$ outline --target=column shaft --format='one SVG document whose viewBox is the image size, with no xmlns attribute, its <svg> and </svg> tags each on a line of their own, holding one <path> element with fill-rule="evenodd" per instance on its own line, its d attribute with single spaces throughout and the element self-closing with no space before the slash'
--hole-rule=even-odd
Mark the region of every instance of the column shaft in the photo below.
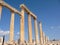
<svg viewBox="0 0 60 45">
<path fill-rule="evenodd" d="M 29 13 L 28 18 L 28 42 L 31 43 L 32 43 L 32 24 L 31 19 L 31 15 Z"/>
<path fill-rule="evenodd" d="M 22 15 L 20 19 L 20 41 L 23 42 L 24 42 L 24 9 L 22 9 L 21 12 Z"/>
<path fill-rule="evenodd" d="M 48 40 L 48 37 L 47 36 L 45 38 L 47 44 Z"/>
<path fill-rule="evenodd" d="M 1 21 L 1 16 L 2 10 L 2 6 L 0 4 L 0 19 Z"/>
<path fill-rule="evenodd" d="M 39 26 L 40 24 L 40 44 L 43 45 L 43 34 L 42 27 L 42 23 L 40 22 Z"/>
<path fill-rule="evenodd" d="M 45 45 L 45 33 L 43 31 L 43 41 L 44 45 Z"/>
<path fill-rule="evenodd" d="M 37 20 L 35 18 L 34 22 L 35 28 L 35 36 L 36 44 L 38 45 L 39 41 L 38 43 L 38 31 Z"/>
<path fill-rule="evenodd" d="M 11 16 L 10 27 L 10 41 L 13 41 L 14 39 L 14 12 L 11 12 Z"/>
</svg>

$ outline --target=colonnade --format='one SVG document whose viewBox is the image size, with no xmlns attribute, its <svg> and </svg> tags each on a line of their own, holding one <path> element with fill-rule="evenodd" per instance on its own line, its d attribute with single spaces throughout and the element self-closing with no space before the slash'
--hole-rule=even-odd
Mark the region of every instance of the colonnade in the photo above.
<svg viewBox="0 0 60 45">
<path fill-rule="evenodd" d="M 10 10 L 11 11 L 11 15 L 10 28 L 10 33 L 9 42 L 13 42 L 14 40 L 14 19 L 15 13 L 19 14 L 20 18 L 20 39 L 21 43 L 24 43 L 24 13 L 25 11 L 28 15 L 28 41 L 30 44 L 31 45 L 32 45 L 32 24 L 31 19 L 32 21 L 31 17 L 33 17 L 34 21 L 35 33 L 35 40 L 37 45 L 38 45 L 39 42 L 41 45 L 43 45 L 43 41 L 44 37 L 43 36 L 42 25 L 41 21 L 39 24 L 40 28 L 40 43 L 39 41 L 38 37 L 39 39 L 38 32 L 38 27 L 37 23 L 38 25 L 37 20 L 37 16 L 34 16 L 36 15 L 32 13 L 24 4 L 20 5 L 21 11 L 21 12 L 16 10 L 16 9 L 12 7 L 2 0 L 0 0 L 0 21 L 1 19 L 2 7 L 4 6 Z M 22 34 L 23 34 L 23 35 L 22 36 Z"/>
<path fill-rule="evenodd" d="M 31 45 L 32 43 L 32 19 L 31 19 L 33 16 L 35 28 L 35 33 L 36 43 L 38 43 L 38 32 L 37 21 L 37 17 L 31 12 L 29 10 L 23 3 L 21 6 L 20 4 L 21 9 L 24 9 L 28 15 L 28 41 Z M 24 32 L 24 31 L 23 30 L 23 32 Z M 21 32 L 20 31 L 20 33 L 21 33 Z M 23 35 L 23 37 L 24 37 L 24 36 Z M 21 38 L 20 37 L 20 39 L 21 39 Z"/>
</svg>

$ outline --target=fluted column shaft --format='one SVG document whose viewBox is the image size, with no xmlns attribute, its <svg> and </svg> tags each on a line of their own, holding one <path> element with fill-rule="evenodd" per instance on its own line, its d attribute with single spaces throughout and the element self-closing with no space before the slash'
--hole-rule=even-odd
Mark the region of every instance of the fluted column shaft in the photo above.
<svg viewBox="0 0 60 45">
<path fill-rule="evenodd" d="M 21 9 L 21 15 L 22 15 L 20 19 L 20 40 L 23 44 L 24 42 L 24 9 Z"/>
<path fill-rule="evenodd" d="M 43 34 L 42 27 L 42 23 L 40 22 L 39 26 L 40 24 L 40 44 L 43 45 Z"/>
<path fill-rule="evenodd" d="M 11 14 L 11 18 L 10 25 L 10 41 L 13 41 L 14 39 L 14 12 L 12 10 Z"/>
<path fill-rule="evenodd" d="M 31 19 L 31 15 L 29 13 L 28 18 L 28 39 L 29 43 L 32 43 L 32 24 Z"/>
<path fill-rule="evenodd" d="M 2 10 L 2 6 L 0 4 L 0 19 L 1 21 L 1 16 Z"/>
<path fill-rule="evenodd" d="M 36 44 L 38 45 L 39 41 L 38 43 L 38 30 L 37 21 L 38 20 L 34 19 L 34 23 L 35 31 L 35 36 Z"/>
</svg>

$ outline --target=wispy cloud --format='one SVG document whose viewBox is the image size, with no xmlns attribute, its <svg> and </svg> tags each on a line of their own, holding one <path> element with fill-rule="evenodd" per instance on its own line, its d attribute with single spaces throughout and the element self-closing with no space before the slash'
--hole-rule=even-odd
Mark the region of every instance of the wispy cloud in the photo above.
<svg viewBox="0 0 60 45">
<path fill-rule="evenodd" d="M 17 32 L 17 36 L 18 35 L 21 33 Z"/>
<path fill-rule="evenodd" d="M 57 27 L 60 29 L 60 26 Z"/>
<path fill-rule="evenodd" d="M 52 29 L 54 29 L 54 26 L 49 27 Z"/>
<path fill-rule="evenodd" d="M 0 35 L 8 35 L 9 33 L 9 31 L 3 31 L 1 28 L 0 31 Z"/>
<path fill-rule="evenodd" d="M 60 28 L 60 26 L 51 26 L 50 29 L 52 29 L 59 30 Z"/>
</svg>

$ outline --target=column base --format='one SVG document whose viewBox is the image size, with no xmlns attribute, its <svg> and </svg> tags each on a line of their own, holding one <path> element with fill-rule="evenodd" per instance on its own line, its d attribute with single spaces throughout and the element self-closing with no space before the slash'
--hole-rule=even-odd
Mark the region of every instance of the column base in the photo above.
<svg viewBox="0 0 60 45">
<path fill-rule="evenodd" d="M 17 45 L 25 45 L 25 43 L 23 42 L 19 42 L 21 43 Z"/>
<path fill-rule="evenodd" d="M 39 44 L 34 44 L 37 45 L 41 45 Z"/>
<path fill-rule="evenodd" d="M 40 45 L 40 43 L 36 43 L 33 45 Z"/>
<path fill-rule="evenodd" d="M 16 45 L 16 42 L 14 41 L 9 42 L 11 41 L 7 42 L 7 45 Z"/>
<path fill-rule="evenodd" d="M 29 43 L 26 45 L 35 45 L 33 43 Z"/>
</svg>

